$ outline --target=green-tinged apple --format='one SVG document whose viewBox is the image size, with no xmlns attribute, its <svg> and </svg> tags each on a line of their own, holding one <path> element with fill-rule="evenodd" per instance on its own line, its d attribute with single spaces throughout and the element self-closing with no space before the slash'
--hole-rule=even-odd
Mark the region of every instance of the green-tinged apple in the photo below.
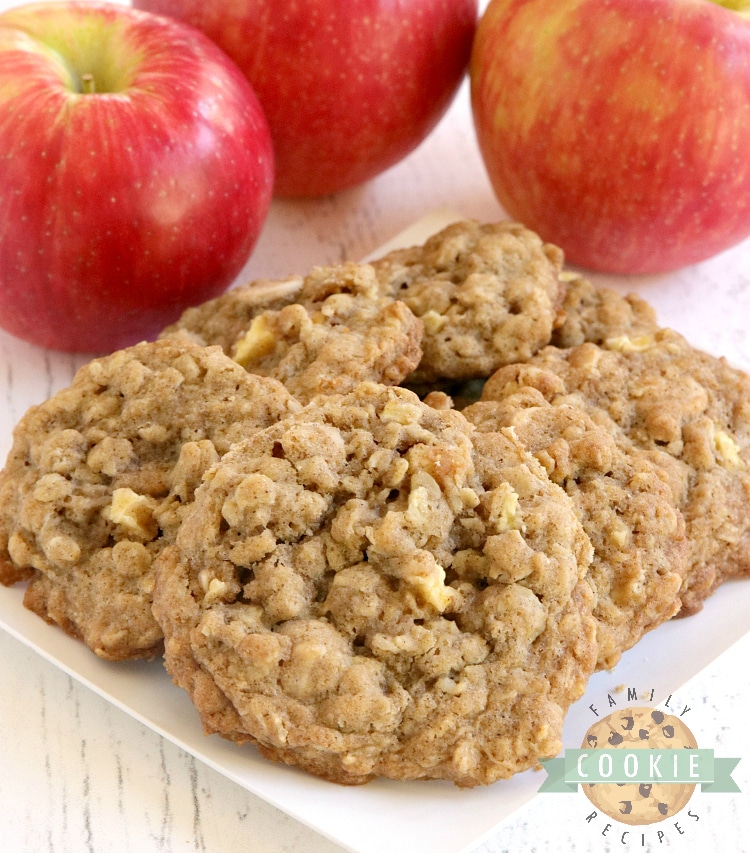
<svg viewBox="0 0 750 853">
<path fill-rule="evenodd" d="M 134 0 L 135 7 L 180 18 L 204 32 L 231 56 L 247 75 L 258 97 L 271 127 L 276 163 L 276 194 L 283 196 L 320 196 L 363 183 L 401 160 L 428 135 L 449 106 L 466 71 L 477 20 L 478 0 L 297 0 L 293 3 L 261 0 Z"/>
<path fill-rule="evenodd" d="M 117 5 L 59 2 L 21 6 L 0 14 L 0 327 L 28 341 L 56 349 L 89 352 L 109 351 L 155 334 L 187 305 L 215 296 L 230 284 L 246 262 L 266 218 L 272 194 L 273 160 L 269 128 L 249 83 L 232 62 L 205 36 L 184 24 Z"/>
<path fill-rule="evenodd" d="M 750 0 L 492 0 L 479 24 L 471 61 L 472 108 L 479 144 L 495 193 L 507 213 L 563 248 L 570 262 L 592 269 L 617 273 L 653 273 L 676 269 L 706 259 L 750 236 Z"/>
</svg>

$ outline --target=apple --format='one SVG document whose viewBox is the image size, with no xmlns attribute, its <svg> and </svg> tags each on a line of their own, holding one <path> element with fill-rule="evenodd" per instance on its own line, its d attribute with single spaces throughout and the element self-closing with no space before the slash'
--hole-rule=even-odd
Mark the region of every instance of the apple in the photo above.
<svg viewBox="0 0 750 853">
<path fill-rule="evenodd" d="M 231 283 L 248 258 L 264 222 L 272 197 L 273 163 L 270 131 L 252 89 L 237 67 L 209 39 L 183 23 L 112 4 L 55 2 L 17 7 L 0 14 L 0 326 L 22 339 L 54 349 L 89 352 L 110 351 L 155 334 L 189 305 L 217 295 Z"/>
<path fill-rule="evenodd" d="M 470 65 L 472 110 L 479 145 L 494 191 L 506 212 L 563 249 L 569 262 L 591 269 L 616 273 L 660 273 L 699 262 L 750 236 L 750 0 L 491 0 L 479 24 Z"/>
<path fill-rule="evenodd" d="M 194 25 L 212 39 L 245 71 L 270 123 L 276 161 L 276 194 L 280 196 L 321 196 L 365 182 L 401 160 L 425 138 L 448 108 L 466 71 L 478 12 L 478 0 L 298 0 L 294 3 L 263 0 L 133 0 L 136 8 L 173 16 Z"/>
</svg>

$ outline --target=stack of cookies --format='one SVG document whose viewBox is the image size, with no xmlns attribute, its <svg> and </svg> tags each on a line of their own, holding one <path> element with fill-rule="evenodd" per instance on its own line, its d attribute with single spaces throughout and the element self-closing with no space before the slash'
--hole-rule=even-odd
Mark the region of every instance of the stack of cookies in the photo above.
<svg viewBox="0 0 750 853">
<path fill-rule="evenodd" d="M 509 777 L 560 751 L 563 717 L 596 669 L 614 667 L 623 652 L 667 619 L 696 612 L 724 579 L 750 574 L 750 377 L 660 326 L 645 301 L 604 291 L 564 267 L 562 253 L 518 224 L 458 222 L 418 246 L 393 252 L 370 264 L 343 264 L 279 282 L 255 282 L 188 311 L 155 342 L 139 344 L 83 366 L 70 387 L 25 414 L 0 480 L 0 582 L 27 582 L 25 605 L 111 661 L 161 656 L 174 681 L 190 694 L 206 732 L 257 747 L 263 755 L 339 783 L 358 784 L 374 778 L 447 779 L 464 788 Z"/>
</svg>

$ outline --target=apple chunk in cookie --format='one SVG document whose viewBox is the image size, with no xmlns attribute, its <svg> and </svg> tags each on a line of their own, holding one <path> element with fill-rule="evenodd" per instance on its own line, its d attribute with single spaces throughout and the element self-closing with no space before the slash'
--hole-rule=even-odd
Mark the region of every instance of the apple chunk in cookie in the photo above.
<svg viewBox="0 0 750 853">
<path fill-rule="evenodd" d="M 162 633 L 151 613 L 154 557 L 173 538 L 205 470 L 211 466 L 234 442 L 301 407 L 277 381 L 249 375 L 216 348 L 204 348 L 186 342 L 164 341 L 140 344 L 91 362 L 80 369 L 72 385 L 28 412 L 15 429 L 14 442 L 0 480 L 0 581 L 6 585 L 30 578 L 24 601 L 29 608 L 82 640 L 99 656 L 113 660 L 153 656 L 161 650 Z"/>
<path fill-rule="evenodd" d="M 165 633 L 165 662 L 175 681 L 189 692 L 207 732 L 256 745 L 264 756 L 340 783 L 358 784 L 379 776 L 401 779 L 442 778 L 467 787 L 508 777 L 559 751 L 562 721 L 569 704 L 580 696 L 596 661 L 591 593 L 584 579 L 592 550 L 567 496 L 508 431 L 478 434 L 458 411 L 436 412 L 405 389 L 365 383 L 346 395 L 319 397 L 302 411 L 241 441 L 209 471 L 175 540 L 158 558 L 154 611 Z"/>
</svg>

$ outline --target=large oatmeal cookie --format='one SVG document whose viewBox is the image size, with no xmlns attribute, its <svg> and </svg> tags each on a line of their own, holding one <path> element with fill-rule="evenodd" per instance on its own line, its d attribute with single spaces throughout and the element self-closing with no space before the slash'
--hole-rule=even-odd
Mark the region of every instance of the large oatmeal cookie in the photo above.
<svg viewBox="0 0 750 853">
<path fill-rule="evenodd" d="M 667 475 L 677 503 L 685 518 L 689 550 L 689 568 L 681 591 L 682 611 L 685 615 L 700 609 L 705 598 L 727 577 L 750 574 L 750 377 L 721 359 L 696 350 L 677 333 L 664 328 L 650 335 L 611 337 L 600 347 L 589 342 L 564 351 L 549 346 L 530 362 L 558 376 L 559 388 L 539 388 L 551 400 L 563 393 L 605 424 L 614 422 L 636 446 L 646 450 Z M 491 377 L 484 392 L 491 397 L 496 380 Z"/>
<path fill-rule="evenodd" d="M 152 615 L 153 559 L 172 540 L 205 470 L 236 441 L 301 407 L 278 382 L 249 375 L 216 348 L 205 349 L 187 342 L 162 342 L 138 345 L 82 366 L 71 386 L 26 413 L 14 432 L 14 443 L 0 478 L 0 581 L 6 584 L 30 578 L 24 603 L 40 615 L 81 639 L 100 656 L 113 660 L 154 656 L 161 647 L 162 633 Z"/>
<path fill-rule="evenodd" d="M 210 303 L 188 311 L 180 322 L 164 331 L 162 337 L 188 335 L 204 344 L 220 344 L 229 355 L 250 372 L 279 379 L 299 400 L 307 401 L 319 393 L 345 393 L 364 380 L 398 385 L 420 362 L 423 324 L 404 303 L 384 294 L 371 266 L 364 264 L 345 263 L 337 266 L 317 267 L 298 284 L 293 279 L 274 290 L 265 283 L 259 292 L 251 285 L 230 292 Z"/>
<path fill-rule="evenodd" d="M 501 365 L 525 360 L 550 341 L 565 291 L 561 276 L 563 260 L 562 252 L 519 224 L 510 222 L 487 224 L 466 221 L 453 224 L 433 236 L 423 245 L 395 251 L 374 262 L 376 273 L 393 298 L 403 300 L 424 323 L 423 356 L 417 372 L 409 379 L 410 384 L 449 380 L 463 380 L 488 376 Z"/>
<path fill-rule="evenodd" d="M 594 548 L 594 556 L 586 577 L 594 593 L 594 615 L 597 621 L 598 667 L 609 668 L 648 631 L 675 615 L 680 606 L 679 592 L 687 569 L 687 550 L 684 521 L 661 469 L 650 460 L 647 453 L 633 446 L 621 435 L 617 443 L 613 436 L 618 428 L 606 429 L 592 420 L 582 408 L 565 403 L 565 396 L 550 404 L 537 388 L 523 384 L 526 376 L 538 385 L 558 381 L 556 376 L 541 377 L 541 369 L 520 365 L 503 368 L 496 375 L 483 401 L 464 409 L 464 415 L 482 431 L 511 427 L 520 441 L 541 463 L 552 480 L 566 491 Z"/>
<path fill-rule="evenodd" d="M 317 398 L 304 411 L 237 444 L 208 474 L 174 544 L 158 560 L 154 611 L 165 632 L 165 661 L 175 681 L 189 692 L 208 732 L 257 745 L 263 755 L 340 783 L 358 784 L 379 776 L 403 779 L 444 778 L 464 787 L 487 783 L 525 769 L 560 750 L 561 727 L 568 704 L 580 696 L 596 659 L 590 588 L 583 580 L 592 552 L 569 499 L 508 431 L 477 434 L 460 413 L 434 411 L 409 391 L 367 383 L 345 396 Z"/>
</svg>

